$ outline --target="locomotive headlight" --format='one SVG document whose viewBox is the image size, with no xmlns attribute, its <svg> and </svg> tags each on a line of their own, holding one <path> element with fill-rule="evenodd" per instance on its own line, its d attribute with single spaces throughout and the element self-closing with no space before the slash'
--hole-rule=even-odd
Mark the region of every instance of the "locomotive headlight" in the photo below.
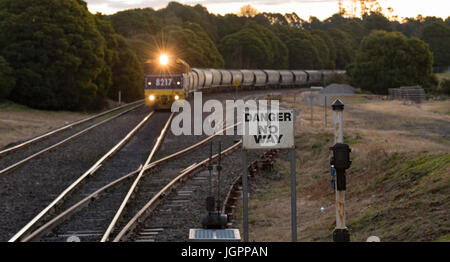
<svg viewBox="0 0 450 262">
<path fill-rule="evenodd" d="M 175 95 L 174 98 L 175 100 L 179 100 L 179 96 L 177 95 Z"/>
<path fill-rule="evenodd" d="M 162 54 L 161 56 L 160 54 L 159 60 L 160 64 L 164 66 L 168 64 L 169 60 L 168 56 L 166 54 Z"/>
<path fill-rule="evenodd" d="M 177 81 L 177 85 L 180 85 L 181 84 L 180 81 Z"/>
<path fill-rule="evenodd" d="M 154 101 L 155 100 L 155 96 L 154 95 L 150 95 L 149 98 L 150 101 Z"/>
</svg>

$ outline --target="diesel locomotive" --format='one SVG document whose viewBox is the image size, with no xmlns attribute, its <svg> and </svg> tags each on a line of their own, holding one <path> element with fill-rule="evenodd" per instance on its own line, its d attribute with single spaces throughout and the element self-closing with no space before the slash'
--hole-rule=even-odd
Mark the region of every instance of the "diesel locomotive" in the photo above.
<svg viewBox="0 0 450 262">
<path fill-rule="evenodd" d="M 157 61 L 153 60 L 149 60 L 144 64 L 145 82 L 145 97 L 146 105 L 154 108 L 155 109 L 170 109 L 173 102 L 185 98 L 186 96 L 185 88 L 187 88 L 186 82 L 190 70 L 188 65 L 183 60 L 162 54 Z"/>
</svg>

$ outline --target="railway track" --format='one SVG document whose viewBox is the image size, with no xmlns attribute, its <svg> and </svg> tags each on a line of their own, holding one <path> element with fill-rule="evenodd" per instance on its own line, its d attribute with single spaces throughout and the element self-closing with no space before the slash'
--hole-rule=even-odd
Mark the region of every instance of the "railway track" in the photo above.
<svg viewBox="0 0 450 262">
<path fill-rule="evenodd" d="M 120 177 L 129 172 L 141 167 L 150 150 L 154 152 L 158 146 L 158 141 L 162 141 L 163 134 L 158 135 L 157 131 L 163 129 L 162 134 L 166 131 L 172 115 L 168 113 L 156 113 L 149 122 L 136 135 L 114 158 L 109 161 L 105 162 L 104 166 L 97 172 L 95 181 L 90 181 L 75 195 L 59 209 L 63 210 L 75 204 L 97 189 L 105 186 Z M 64 224 L 57 228 L 58 234 L 51 234 L 42 238 L 41 241 L 65 241 L 66 235 L 71 236 L 77 235 L 73 232 L 76 232 L 86 239 L 96 240 L 97 235 L 102 234 L 105 230 L 105 226 L 110 218 L 114 215 L 113 211 L 124 197 L 127 190 L 130 186 L 131 180 L 127 180 L 116 188 L 112 188 L 101 200 L 92 204 L 89 209 L 81 211 L 80 213 L 75 215 L 73 220 L 64 222 Z M 89 231 L 84 230 L 80 232 L 80 227 L 89 227 Z M 27 238 L 23 241 L 28 241 Z"/>
<path fill-rule="evenodd" d="M 206 214 L 205 198 L 211 194 L 215 196 L 219 193 L 222 204 L 221 207 L 222 213 L 228 214 L 228 226 L 238 227 L 238 225 L 234 224 L 236 203 L 240 196 L 240 181 L 242 170 L 238 167 L 241 163 L 240 154 L 236 150 L 240 149 L 241 142 L 229 147 L 222 152 L 225 156 L 222 160 L 221 188 L 229 186 L 229 191 L 221 189 L 217 192 L 217 188 L 211 192 L 209 190 L 209 172 L 205 168 L 209 160 L 208 158 L 198 164 L 190 167 L 180 173 L 178 177 L 170 182 L 147 203 L 128 224 L 114 240 L 115 241 L 156 242 L 154 241 L 173 242 L 188 241 L 188 233 L 190 228 L 199 228 L 201 224 L 201 219 L 202 215 Z M 250 177 L 255 176 L 262 169 L 267 170 L 273 163 L 273 157 L 277 155 L 275 151 L 267 151 L 258 158 L 258 154 L 251 154 L 250 158 L 255 159 L 248 167 Z M 213 174 L 213 178 L 212 185 L 216 184 L 218 178 L 217 174 Z"/>
<path fill-rule="evenodd" d="M 209 162 L 208 154 L 202 156 L 203 159 L 195 162 L 176 174 L 175 177 L 160 185 L 158 185 L 161 189 L 155 193 L 151 199 L 133 216 L 116 236 L 113 240 L 115 242 L 132 240 L 142 242 L 146 241 L 151 242 L 155 241 L 155 236 L 163 234 L 167 234 L 167 231 L 180 229 L 180 225 L 190 225 L 195 224 L 198 226 L 200 219 L 192 219 L 196 216 L 189 207 L 189 204 L 200 208 L 200 210 L 204 209 L 204 198 L 196 199 L 190 199 L 194 192 L 200 188 L 205 191 L 209 191 L 208 184 L 208 172 L 198 173 L 203 170 Z M 225 145 L 226 149 L 221 152 L 222 157 L 228 155 L 241 148 L 242 141 L 233 144 L 233 141 L 227 145 Z M 159 205 L 165 205 L 159 209 L 159 213 L 156 216 L 160 223 L 155 225 L 148 222 L 153 216 Z M 179 190 L 176 195 L 172 193 L 182 186 L 184 190 Z M 217 160 L 218 154 L 212 156 L 213 161 Z M 178 220 L 180 224 L 173 224 L 174 219 Z M 234 165 L 237 163 L 229 161 L 230 166 Z M 236 170 L 236 165 L 235 167 L 228 170 Z"/>
<path fill-rule="evenodd" d="M 180 158 L 178 166 L 182 166 L 186 161 L 183 157 L 191 159 L 196 159 L 191 155 L 186 154 L 192 151 L 199 152 L 202 147 L 217 136 L 213 135 L 204 139 L 193 145 L 189 146 L 170 155 L 162 157 L 155 161 L 137 169 L 119 178 L 89 194 L 84 194 L 84 198 L 67 208 L 57 216 L 53 218 L 26 236 L 20 239 L 22 241 L 65 241 L 69 237 L 82 237 L 84 241 L 97 241 L 102 240 L 108 231 L 106 227 L 112 218 L 115 221 L 108 234 L 116 235 L 117 231 L 112 230 L 117 223 L 119 229 L 123 222 L 117 218 L 123 216 L 125 219 L 133 215 L 140 203 L 145 203 L 148 199 L 147 197 L 159 190 L 158 186 L 168 181 L 171 178 L 165 173 L 154 171 L 155 167 L 170 160 L 170 165 L 173 167 L 178 164 L 171 164 L 177 162 L 176 158 Z M 146 162 L 152 158 L 160 144 L 156 143 L 153 148 Z M 134 183 L 139 174 L 144 174 L 148 169 L 147 175 L 141 176 L 142 180 L 141 185 Z M 164 135 L 164 129 L 157 140 L 161 142 Z M 118 208 L 121 201 L 123 206 L 128 208 Z M 127 205 L 127 203 L 131 197 L 133 201 Z M 223 129 L 234 128 L 236 125 Z M 128 191 L 128 197 L 124 197 Z M 165 127 L 167 128 L 170 118 Z M 67 201 L 72 203 L 75 201 Z"/>
<path fill-rule="evenodd" d="M 8 147 L 0 151 L 0 156 L 3 156 L 15 151 L 26 147 L 32 144 L 42 140 L 46 138 L 57 134 L 65 130 L 95 119 L 105 115 L 125 108 L 131 106 L 139 104 L 143 104 L 144 100 L 140 100 L 127 104 L 108 110 L 87 118 L 79 120 L 73 123 L 60 127 L 41 135 L 35 137 L 13 146 Z"/>
<path fill-rule="evenodd" d="M 167 123 L 161 119 L 154 121 L 161 126 L 166 123 L 152 150 L 147 158 L 143 160 L 144 152 L 125 157 L 130 152 L 136 151 L 130 145 L 124 146 L 133 134 L 127 136 L 58 196 L 22 229 L 9 240 L 12 241 L 66 241 L 68 237 L 82 237 L 84 241 L 120 241 L 127 238 L 134 227 L 141 228 L 140 224 L 143 218 L 136 218 L 136 214 L 148 214 L 155 204 L 169 192 L 203 167 L 209 152 L 207 142 L 211 140 L 216 136 L 209 137 L 195 144 L 154 161 L 154 157 L 161 144 L 168 126 L 173 115 L 169 115 Z M 171 200 L 174 207 L 180 207 L 195 190 L 189 187 L 184 190 L 179 191 L 178 199 Z M 223 145 L 236 150 L 240 144 L 234 144 L 238 138 L 226 136 L 228 141 L 223 141 Z M 162 232 L 160 227 L 152 228 L 144 226 L 144 230 L 148 231 L 147 235 L 154 235 L 158 232 Z M 148 134 L 144 135 L 135 141 L 145 147 L 148 151 L 151 143 L 141 143 Z M 231 161 L 230 170 L 236 169 L 236 162 L 240 165 L 239 156 Z M 133 165 L 119 164 L 126 162 L 131 159 L 138 160 Z M 119 153 L 110 161 L 105 161 L 117 152 Z M 206 180 L 200 175 L 193 180 Z M 203 207 L 204 198 L 197 205 Z M 56 213 L 60 214 L 51 218 L 51 215 Z M 196 154 L 187 154 L 194 150 Z M 199 221 L 192 220 L 198 226 Z M 160 192 L 161 188 L 169 191 Z M 152 130 L 160 130 L 152 126 Z M 224 184 L 231 184 L 231 180 Z M 133 132 L 140 128 L 136 127 Z M 149 201 L 153 203 L 148 206 Z M 239 175 L 239 171 L 234 174 Z"/>
<path fill-rule="evenodd" d="M 85 134 L 90 131 L 142 106 L 144 101 L 139 101 L 124 105 L 78 121 L 68 125 L 61 127 L 49 132 L 31 139 L 19 144 L 0 151 L 0 176 L 8 173 L 34 159 L 41 155 Z M 15 152 L 16 156 L 6 156 Z M 36 145 L 39 141 L 43 145 Z M 94 122 L 91 124 L 86 124 L 89 122 Z M 42 140 L 52 140 L 50 141 L 45 141 Z M 98 123 L 94 121 L 99 120 Z M 68 133 L 65 135 L 61 133 Z M 56 139 L 49 139 L 54 137 Z M 30 148 L 32 146 L 35 148 Z"/>
<path fill-rule="evenodd" d="M 99 170 L 107 159 L 111 157 L 121 149 L 137 132 L 149 119 L 153 116 L 154 112 L 150 112 L 130 131 L 120 141 L 98 160 L 86 171 L 67 187 L 49 204 L 41 211 L 30 221 L 13 236 L 9 241 L 12 242 L 17 241 L 23 238 L 28 234 L 35 228 L 40 224 L 44 222 L 48 216 L 70 196 L 73 191 L 78 190 L 81 185 L 82 185 Z"/>
<path fill-rule="evenodd" d="M 149 113 L 149 108 L 139 107 L 134 110 L 112 120 L 89 131 L 89 133 L 72 140 L 29 161 L 9 174 L 0 176 L 0 216 L 0 241 L 8 241 L 12 235 L 20 230 L 72 183 L 76 180 L 99 159 L 114 146 Z M 31 146 L 4 156 L 6 158 L 23 155 L 31 149 L 55 140 L 57 137 L 51 137 Z M 66 136 L 75 130 L 68 130 L 56 136 L 62 135 Z M 3 163 L 4 158 L 2 156 L 0 163 Z M 92 123 L 86 123 L 78 128 Z M 105 115 L 105 119 L 111 115 Z"/>
<path fill-rule="evenodd" d="M 146 213 L 153 209 L 155 204 L 159 203 L 163 199 L 174 189 L 188 179 L 189 175 L 206 165 L 205 159 L 209 159 L 209 144 L 207 144 L 195 151 L 195 154 L 191 154 L 177 160 L 169 162 L 159 166 L 158 170 L 144 183 L 143 183 L 146 187 L 142 192 L 141 196 L 148 196 L 139 198 L 140 203 L 135 205 L 134 208 L 130 208 L 128 214 L 125 218 L 120 231 L 118 231 L 115 237 L 110 239 L 115 242 L 116 242 L 123 238 L 124 235 L 136 226 L 135 224 L 142 220 Z M 231 149 L 224 153 L 228 153 L 239 148 L 240 146 L 240 142 L 236 144 L 233 138 L 229 137 L 223 137 L 221 138 L 223 145 Z"/>
<path fill-rule="evenodd" d="M 124 212 L 124 210 L 129 202 L 132 196 L 136 190 L 139 183 L 143 176 L 145 169 L 141 169 L 130 187 L 120 206 L 114 216 L 111 222 L 102 237 L 101 242 L 104 242 L 108 240 L 118 221 Z M 163 140 L 175 113 L 172 113 L 169 118 L 162 130 L 160 135 L 157 140 L 152 150 L 146 160 L 143 166 L 147 166 L 153 158 L 156 152 L 162 144 Z"/>
</svg>

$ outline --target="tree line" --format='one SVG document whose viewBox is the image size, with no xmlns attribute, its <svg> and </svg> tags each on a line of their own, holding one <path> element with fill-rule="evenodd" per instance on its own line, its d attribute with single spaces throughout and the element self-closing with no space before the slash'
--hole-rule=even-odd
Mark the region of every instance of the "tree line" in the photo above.
<svg viewBox="0 0 450 262">
<path fill-rule="evenodd" d="M 100 108 L 107 97 L 116 99 L 118 90 L 127 102 L 143 96 L 143 76 L 142 63 L 153 58 L 163 51 L 183 59 L 194 67 L 212 68 L 285 69 L 347 69 L 352 84 L 375 93 L 387 93 L 387 88 L 419 83 L 430 89 L 437 87 L 437 81 L 433 74 L 433 66 L 450 66 L 450 18 L 424 17 L 408 18 L 401 22 L 390 20 L 378 10 L 367 10 L 359 17 L 348 17 L 341 11 L 322 21 L 312 16 L 307 22 L 294 14 L 261 13 L 249 6 L 243 7 L 240 14 L 214 15 L 201 5 L 189 6 L 173 2 L 158 11 L 151 8 L 126 10 L 111 15 L 91 14 L 83 0 L 20 0 L 0 0 L 0 98 L 5 98 L 37 108 L 79 110 Z"/>
<path fill-rule="evenodd" d="M 77 110 L 102 108 L 106 97 L 113 97 L 117 96 L 116 90 L 122 90 L 125 100 L 132 100 L 142 97 L 143 91 L 141 87 L 143 75 L 141 65 L 135 53 L 126 39 L 122 36 L 116 33 L 110 22 L 101 15 L 93 15 L 88 11 L 86 3 L 81 0 L 42 0 L 38 1 L 30 0 L 0 0 L 0 73 L 1 77 L 0 86 L 0 98 L 7 98 L 19 103 L 28 105 L 35 108 Z"/>
</svg>

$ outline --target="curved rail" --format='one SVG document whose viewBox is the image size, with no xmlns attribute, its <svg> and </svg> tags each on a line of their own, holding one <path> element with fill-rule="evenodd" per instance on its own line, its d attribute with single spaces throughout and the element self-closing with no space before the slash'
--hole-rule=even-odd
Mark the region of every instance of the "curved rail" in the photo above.
<svg viewBox="0 0 450 262">
<path fill-rule="evenodd" d="M 38 238 L 61 223 L 72 215 L 77 211 L 90 204 L 90 202 L 100 197 L 100 194 L 104 193 L 105 191 L 122 182 L 130 178 L 141 170 L 142 166 L 140 168 L 123 176 L 104 186 L 67 209 L 34 231 L 29 235 L 22 240 L 22 242 L 27 242 L 36 240 Z"/>
<path fill-rule="evenodd" d="M 102 237 L 101 242 L 107 241 L 118 220 L 122 214 L 124 209 L 136 188 L 139 182 L 142 177 L 145 170 L 141 169 L 139 173 L 133 183 L 124 199 L 110 224 Z M 171 122 L 175 114 L 176 113 L 172 113 L 169 118 L 161 132 L 153 148 L 144 165 L 147 166 L 150 162 L 162 143 L 163 140 Z"/>
<path fill-rule="evenodd" d="M 89 176 L 94 174 L 105 160 L 111 156 L 115 153 L 135 134 L 137 130 L 141 128 L 146 121 L 152 116 L 154 112 L 151 112 L 117 144 L 81 176 L 61 193 L 57 198 L 53 201 L 17 233 L 8 241 L 10 242 L 14 242 L 25 236 L 25 234 L 29 233 L 35 225 L 41 221 L 49 212 L 52 209 L 61 201 L 66 197 L 77 187 Z"/>
<path fill-rule="evenodd" d="M 208 158 L 188 168 L 183 171 L 174 179 L 169 183 L 161 190 L 140 210 L 127 224 L 119 233 L 114 239 L 113 242 L 118 242 L 122 239 L 138 225 L 138 223 L 142 223 L 146 217 L 150 215 L 151 211 L 153 211 L 163 198 L 168 196 L 170 192 L 174 190 L 176 187 L 178 185 L 186 179 L 188 175 L 201 168 L 205 167 L 209 161 L 209 158 Z M 221 153 L 222 155 L 226 155 L 239 148 L 242 144 L 242 139 L 241 141 L 228 148 Z M 216 153 L 211 159 L 215 159 L 219 156 Z"/>
<path fill-rule="evenodd" d="M 59 142 L 38 152 L 33 154 L 18 162 L 10 166 L 5 168 L 2 170 L 0 170 L 0 175 L 3 175 L 22 165 L 31 160 L 39 156 L 40 155 L 45 153 L 74 139 L 95 128 L 106 123 L 127 113 L 143 105 L 139 105 L 131 108 L 114 116 L 104 120 L 85 129 Z"/>
<path fill-rule="evenodd" d="M 111 109 L 93 116 L 83 119 L 80 120 L 73 123 L 56 129 L 28 140 L 22 143 L 6 149 L 0 151 L 0 156 L 2 156 L 10 153 L 19 149 L 27 146 L 37 142 L 52 135 L 54 135 L 63 131 L 69 128 L 73 127 L 104 115 L 121 109 L 130 106 L 143 102 L 143 100 L 140 100 Z"/>
<path fill-rule="evenodd" d="M 237 200 L 237 196 L 240 190 L 239 191 L 239 186 L 242 185 L 242 176 L 237 176 L 233 181 L 228 191 L 222 206 L 221 213 L 223 214 L 227 214 L 227 218 L 229 222 L 232 214 L 232 208 Z"/>
<path fill-rule="evenodd" d="M 217 133 L 210 136 L 199 142 L 184 149 L 162 158 L 151 163 L 144 167 L 141 166 L 140 168 L 121 177 L 106 185 L 94 192 L 64 211 L 60 214 L 37 229 L 32 233 L 23 239 L 21 240 L 24 242 L 33 241 L 35 240 L 67 219 L 73 214 L 84 207 L 89 205 L 90 202 L 95 200 L 100 197 L 100 195 L 104 193 L 109 189 L 125 181 L 141 171 L 141 169 L 147 170 L 153 168 L 162 163 L 176 158 L 193 150 L 205 144 L 219 135 Z M 217 132 L 222 133 L 229 129 L 237 127 L 240 123 L 224 128 L 221 132 Z"/>
<path fill-rule="evenodd" d="M 240 187 L 242 184 L 242 176 L 239 176 L 234 179 L 229 188 L 226 196 L 222 206 L 221 213 L 226 215 L 229 223 L 233 217 L 234 213 L 234 208 L 239 198 L 240 192 Z M 273 167 L 274 159 L 277 156 L 278 150 L 271 149 L 273 150 L 266 151 L 263 155 L 260 156 L 262 167 L 264 169 L 271 168 Z M 257 160 L 255 160 L 247 166 L 249 178 L 251 178 L 259 173 L 259 169 L 260 167 Z"/>
</svg>

